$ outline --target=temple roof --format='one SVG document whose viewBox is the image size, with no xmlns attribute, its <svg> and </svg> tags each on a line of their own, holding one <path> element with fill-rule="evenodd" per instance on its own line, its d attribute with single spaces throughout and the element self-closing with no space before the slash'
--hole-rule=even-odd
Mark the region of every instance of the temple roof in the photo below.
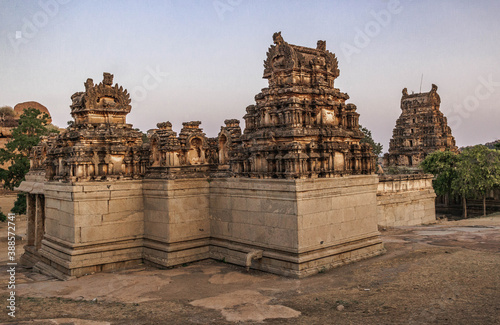
<svg viewBox="0 0 500 325">
<path fill-rule="evenodd" d="M 277 70 L 302 69 L 308 70 L 309 69 L 321 70 L 331 75 L 335 78 L 339 76 L 338 62 L 336 56 L 332 53 L 326 50 L 326 41 L 317 41 L 317 49 L 290 44 L 284 41 L 281 35 L 281 31 L 273 34 L 274 45 L 271 45 L 267 53 L 267 57 L 264 63 L 264 78 L 270 78 L 272 72 Z"/>
<path fill-rule="evenodd" d="M 406 87 L 402 91 L 402 96 L 401 100 L 402 106 L 411 106 L 434 105 L 440 105 L 440 97 L 437 93 L 438 86 L 432 83 L 432 88 L 429 92 L 412 94 L 408 94 Z"/>
<path fill-rule="evenodd" d="M 85 92 L 77 92 L 71 96 L 72 101 L 71 108 L 71 115 L 78 121 L 97 122 L 97 119 L 87 119 L 91 115 L 95 117 L 100 116 L 107 117 L 102 121 L 108 123 L 114 121 L 108 117 L 122 117 L 119 121 L 124 120 L 124 116 L 128 114 L 131 110 L 131 101 L 129 93 L 123 87 L 116 84 L 112 87 L 113 81 L 113 75 L 105 72 L 101 83 L 94 85 L 93 80 L 89 78 L 85 83 Z"/>
</svg>

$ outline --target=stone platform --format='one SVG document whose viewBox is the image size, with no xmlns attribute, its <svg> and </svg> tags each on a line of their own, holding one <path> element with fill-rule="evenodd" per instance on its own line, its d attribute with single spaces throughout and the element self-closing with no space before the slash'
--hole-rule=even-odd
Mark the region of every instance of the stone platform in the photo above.
<svg viewBox="0 0 500 325">
<path fill-rule="evenodd" d="M 262 251 L 262 259 L 253 260 L 251 267 L 273 273 L 296 277 L 304 277 L 332 267 L 383 253 L 384 251 L 377 228 L 376 176 L 349 176 L 329 179 L 311 179 L 295 180 L 227 179 L 217 180 L 211 183 L 210 205 L 211 227 L 211 238 L 210 257 L 245 266 L 247 253 L 254 251 Z"/>
<path fill-rule="evenodd" d="M 304 277 L 336 266 L 383 253 L 384 249 L 377 228 L 377 176 L 347 176 L 329 179 L 284 180 L 231 178 L 210 180 L 206 179 L 156 180 L 152 179 L 112 182 L 89 182 L 79 186 L 47 181 L 44 185 L 45 214 L 41 217 L 39 208 L 28 214 L 28 224 L 35 225 L 37 219 L 44 218 L 45 232 L 42 241 L 29 243 L 24 259 L 41 271 L 64 279 L 101 271 L 110 270 L 144 262 L 165 267 L 211 258 L 278 274 L 296 277 Z M 249 253 L 261 252 L 257 258 L 248 260 Z"/>
</svg>

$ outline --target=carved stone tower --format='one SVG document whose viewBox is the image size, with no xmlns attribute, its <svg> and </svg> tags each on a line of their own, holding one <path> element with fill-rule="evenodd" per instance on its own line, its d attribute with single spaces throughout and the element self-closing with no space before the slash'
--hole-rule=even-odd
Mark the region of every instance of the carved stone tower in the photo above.
<svg viewBox="0 0 500 325">
<path fill-rule="evenodd" d="M 255 96 L 256 104 L 247 107 L 245 116 L 246 128 L 241 138 L 242 144 L 232 160 L 233 172 L 238 175 L 261 178 L 310 178 L 357 174 L 371 174 L 374 170 L 374 157 L 370 145 L 359 143 L 363 136 L 358 123 L 359 115 L 354 104 L 345 104 L 349 96 L 334 87 L 334 81 L 339 75 L 338 63 L 335 55 L 326 49 L 326 41 L 318 41 L 316 49 L 293 45 L 284 41 L 280 33 L 274 33 L 274 44 L 269 49 L 264 65 L 264 78 L 269 79 L 269 87 L 262 89 L 262 92 Z"/>
<path fill-rule="evenodd" d="M 41 147 L 41 154 L 33 159 L 34 165 L 47 166 L 47 180 L 57 180 L 76 181 L 127 178 L 139 178 L 143 172 L 148 162 L 142 153 L 142 133 L 132 129 L 131 125 L 126 123 L 126 116 L 131 110 L 129 93 L 121 87 L 116 84 L 112 87 L 113 75 L 104 72 L 104 80 L 96 86 L 90 78 L 85 82 L 85 92 L 78 92 L 72 95 L 71 114 L 75 120 L 64 132 L 56 136 L 42 140 Z"/>
<path fill-rule="evenodd" d="M 447 120 L 443 113 L 439 110 L 441 100 L 437 92 L 437 86 L 433 84 L 430 92 L 414 94 L 409 95 L 406 88 L 403 89 L 403 94 L 401 100 L 401 108 L 402 112 L 396 123 L 393 133 L 393 138 L 390 140 L 389 153 L 385 158 L 386 162 L 389 166 L 418 166 L 423 159 L 429 154 L 438 150 L 443 151 L 447 149 L 453 151 L 457 151 L 454 138 L 451 133 L 451 129 L 447 124 Z"/>
</svg>

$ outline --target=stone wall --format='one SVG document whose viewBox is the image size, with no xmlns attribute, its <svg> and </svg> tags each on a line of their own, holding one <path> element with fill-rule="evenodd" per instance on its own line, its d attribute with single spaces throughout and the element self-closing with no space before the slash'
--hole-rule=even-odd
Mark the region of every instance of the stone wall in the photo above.
<svg viewBox="0 0 500 325">
<path fill-rule="evenodd" d="M 36 261 L 34 267 L 61 278 L 82 275 L 142 262 L 142 253 L 144 230 L 144 213 L 142 187 L 142 180 L 137 181 L 107 182 L 92 182 L 77 184 L 54 182 L 45 182 L 39 192 L 31 190 L 28 199 L 28 232 L 41 233 L 41 237 L 28 234 L 28 244 L 25 248 L 28 262 Z M 22 185 L 22 190 L 28 191 L 28 187 L 41 185 L 41 183 L 33 182 L 28 178 Z"/>
<path fill-rule="evenodd" d="M 432 187 L 432 175 L 423 175 L 402 175 L 380 176 L 377 190 L 378 220 L 379 226 L 386 227 L 415 225 L 432 223 L 436 221 L 435 210 L 435 198 L 436 196 Z"/>
<path fill-rule="evenodd" d="M 144 179 L 144 260 L 153 264 L 163 266 L 172 266 L 209 258 L 210 221 L 209 216 L 209 183 L 206 178 L 168 180 L 162 179 Z"/>
</svg>

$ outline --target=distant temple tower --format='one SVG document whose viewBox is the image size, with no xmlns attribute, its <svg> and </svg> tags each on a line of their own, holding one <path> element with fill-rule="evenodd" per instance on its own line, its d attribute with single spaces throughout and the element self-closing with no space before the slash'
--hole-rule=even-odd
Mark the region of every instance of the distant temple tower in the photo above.
<svg viewBox="0 0 500 325">
<path fill-rule="evenodd" d="M 409 95 L 405 87 L 402 92 L 401 107 L 402 112 L 396 123 L 393 133 L 393 137 L 390 141 L 389 152 L 385 157 L 385 164 L 391 166 L 418 166 L 427 155 L 438 150 L 443 151 L 447 149 L 453 151 L 457 151 L 454 138 L 451 133 L 451 129 L 447 123 L 447 119 L 439 109 L 441 100 L 437 92 L 437 86 L 433 84 L 430 92 L 414 94 Z"/>
</svg>

